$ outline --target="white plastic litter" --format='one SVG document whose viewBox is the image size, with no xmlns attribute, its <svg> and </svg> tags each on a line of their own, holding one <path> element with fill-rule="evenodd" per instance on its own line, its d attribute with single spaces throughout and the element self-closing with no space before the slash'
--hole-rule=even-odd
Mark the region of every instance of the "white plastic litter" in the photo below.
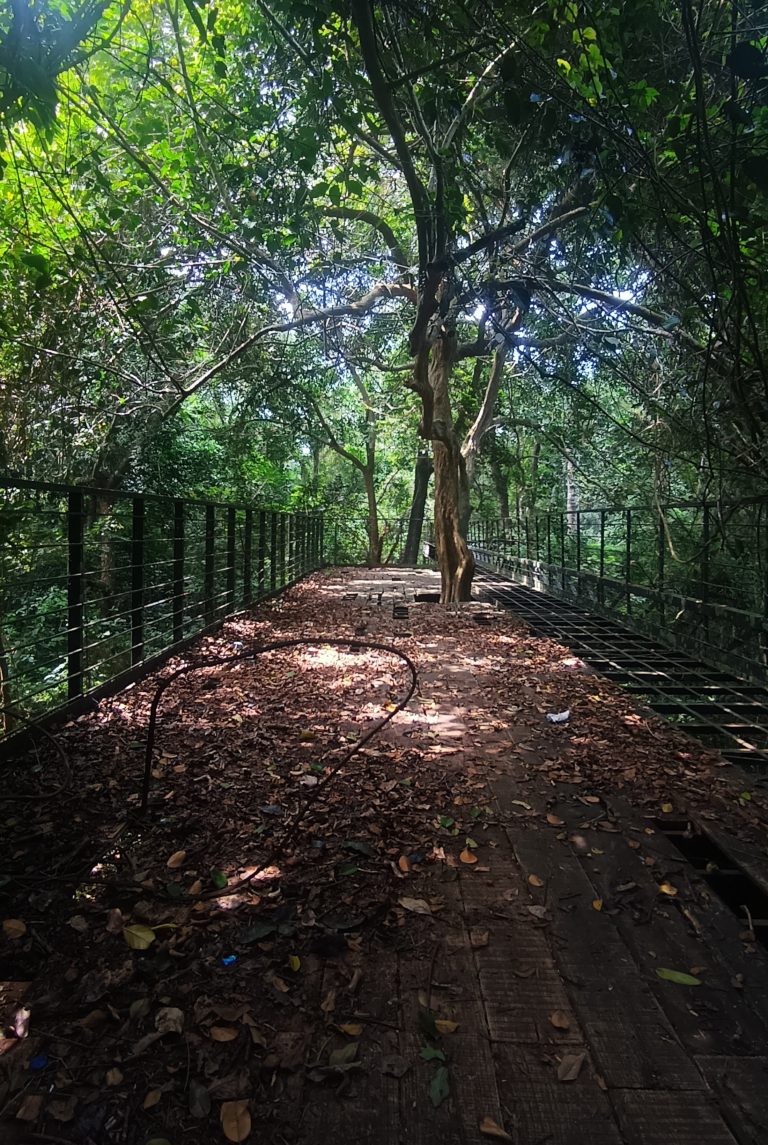
<svg viewBox="0 0 768 1145">
<path fill-rule="evenodd" d="M 564 724 L 569 720 L 571 713 L 570 708 L 560 713 L 549 713 L 545 716 L 547 721 L 553 724 Z"/>
</svg>

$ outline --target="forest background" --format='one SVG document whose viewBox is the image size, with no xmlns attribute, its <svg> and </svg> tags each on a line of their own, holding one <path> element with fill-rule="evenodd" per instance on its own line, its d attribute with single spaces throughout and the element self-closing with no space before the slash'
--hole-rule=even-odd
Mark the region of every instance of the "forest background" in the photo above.
<svg viewBox="0 0 768 1145">
<path fill-rule="evenodd" d="M 467 595 L 473 569 L 465 538 L 470 514 L 521 520 L 538 510 L 687 501 L 737 502 L 766 493 L 766 220 L 768 209 L 768 14 L 760 5 L 683 0 L 502 2 L 235 0 L 9 0 L 0 10 L 0 467 L 6 475 L 305 509 L 329 509 L 367 531 L 367 550 L 341 556 L 399 560 L 415 486 L 428 496 L 446 601 Z"/>
</svg>

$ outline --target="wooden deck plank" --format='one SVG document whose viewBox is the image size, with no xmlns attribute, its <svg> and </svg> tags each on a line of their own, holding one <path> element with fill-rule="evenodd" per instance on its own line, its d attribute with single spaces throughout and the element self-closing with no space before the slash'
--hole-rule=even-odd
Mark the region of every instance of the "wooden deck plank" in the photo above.
<svg viewBox="0 0 768 1145">
<path fill-rule="evenodd" d="M 714 944 L 725 922 L 720 918 L 717 931 L 714 927 L 715 909 L 707 906 L 690 881 L 696 875 L 682 857 L 648 868 L 636 852 L 630 850 L 623 835 L 601 833 L 599 845 L 604 854 L 584 861 L 587 874 L 609 910 L 615 910 L 616 925 L 639 968 L 642 979 L 647 982 L 684 1044 L 694 1053 L 761 1055 L 768 1040 L 767 1028 L 731 981 L 733 972 L 719 960 Z M 690 972 L 696 969 L 704 984 L 694 990 L 661 980 L 656 972 L 659 967 Z M 658 880 L 667 882 L 678 894 L 668 896 L 660 893 Z M 635 889 L 622 893 L 618 888 L 635 883 Z M 710 923 L 706 929 L 699 920 L 709 916 Z"/>
<path fill-rule="evenodd" d="M 715 1093 L 724 1119 L 740 1145 L 764 1145 L 768 1138 L 768 1058 L 716 1057 L 698 1057 L 697 1063 L 707 1081 Z"/>
<path fill-rule="evenodd" d="M 713 1099 L 705 1094 L 631 1090 L 612 1093 L 611 1098 L 627 1145 L 736 1145 L 736 1141 L 720 1115 Z"/>
</svg>

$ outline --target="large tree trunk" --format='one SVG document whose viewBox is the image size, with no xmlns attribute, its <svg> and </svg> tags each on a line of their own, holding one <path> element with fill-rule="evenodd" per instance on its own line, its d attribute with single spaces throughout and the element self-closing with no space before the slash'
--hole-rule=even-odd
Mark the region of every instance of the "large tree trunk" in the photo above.
<svg viewBox="0 0 768 1145">
<path fill-rule="evenodd" d="M 419 451 L 415 465 L 414 488 L 408 527 L 408 531 L 401 562 L 404 565 L 417 565 L 419 553 L 429 481 L 433 471 L 433 464 L 429 453 L 425 451 Z"/>
<path fill-rule="evenodd" d="M 461 531 L 459 517 L 459 477 L 461 461 L 461 451 L 453 426 L 449 387 L 451 373 L 455 358 L 456 344 L 455 335 L 446 333 L 432 347 L 429 368 L 429 382 L 434 399 L 432 429 L 435 490 L 435 545 L 442 586 L 441 603 L 450 603 L 470 600 L 475 563 Z"/>
<path fill-rule="evenodd" d="M 371 466 L 366 466 L 363 471 L 363 476 L 367 499 L 368 508 L 367 525 L 368 542 L 367 567 L 377 567 L 381 562 L 381 556 L 383 539 L 380 535 L 377 502 L 373 470 Z"/>
</svg>

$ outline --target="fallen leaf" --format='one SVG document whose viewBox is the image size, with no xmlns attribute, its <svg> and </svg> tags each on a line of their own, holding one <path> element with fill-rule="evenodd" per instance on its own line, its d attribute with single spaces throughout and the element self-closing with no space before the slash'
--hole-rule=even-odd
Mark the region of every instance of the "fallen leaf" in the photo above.
<svg viewBox="0 0 768 1145">
<path fill-rule="evenodd" d="M 340 1031 L 350 1036 L 357 1037 L 363 1032 L 363 1028 L 362 1024 L 356 1023 L 343 1023 L 337 1027 Z"/>
<path fill-rule="evenodd" d="M 659 885 L 659 891 L 668 896 L 673 897 L 678 894 L 678 889 L 668 882 L 666 881 Z"/>
<path fill-rule="evenodd" d="M 82 933 L 88 930 L 89 924 L 83 915 L 75 915 L 68 920 L 67 925 L 77 932 Z"/>
<path fill-rule="evenodd" d="M 464 849 L 459 856 L 460 862 L 470 865 L 474 864 L 478 862 L 478 858 L 470 849 Z"/>
<path fill-rule="evenodd" d="M 119 908 L 113 908 L 109 911 L 106 926 L 107 933 L 118 934 L 122 931 L 124 926 L 122 912 Z"/>
<path fill-rule="evenodd" d="M 471 928 L 469 933 L 470 941 L 470 945 L 474 948 L 481 948 L 487 946 L 489 942 L 489 931 L 481 930 L 477 928 Z"/>
<path fill-rule="evenodd" d="M 299 972 L 301 965 L 301 960 L 299 956 L 295 955 L 290 955 L 288 959 L 288 963 L 290 968 L 293 972 Z"/>
<path fill-rule="evenodd" d="M 191 896 L 196 896 L 202 891 L 203 887 L 202 880 L 198 878 L 193 883 L 189 888 L 188 893 Z"/>
<path fill-rule="evenodd" d="M 672 813 L 673 809 L 673 804 L 668 802 L 661 804 L 661 811 L 666 814 Z"/>
<path fill-rule="evenodd" d="M 176 1007 L 167 1006 L 160 1009 L 155 1018 L 155 1028 L 162 1035 L 169 1033 L 182 1033 L 184 1025 L 184 1014 L 182 1010 Z"/>
<path fill-rule="evenodd" d="M 592 901 L 592 908 L 596 911 L 602 911 L 604 903 L 602 899 L 598 898 L 593 900 Z"/>
<path fill-rule="evenodd" d="M 332 1052 L 329 1056 L 329 1065 L 334 1066 L 347 1065 L 353 1062 L 357 1057 L 359 1042 L 352 1042 Z"/>
<path fill-rule="evenodd" d="M 429 1088 L 430 1100 L 435 1108 L 439 1107 L 448 1097 L 450 1092 L 450 1083 L 449 1072 L 446 1066 L 440 1066 L 437 1070 Z"/>
<path fill-rule="evenodd" d="M 431 915 L 432 911 L 428 903 L 423 899 L 418 899 L 407 897 L 398 899 L 398 904 L 405 909 L 413 913 Z M 471 861 L 474 862 L 477 860 L 473 857 Z"/>
<path fill-rule="evenodd" d="M 559 1081 L 564 1082 L 575 1081 L 579 1074 L 586 1057 L 586 1053 L 582 1051 L 578 1053 L 564 1055 L 557 1068 L 557 1076 Z"/>
<path fill-rule="evenodd" d="M 117 1086 L 121 1084 L 124 1079 L 124 1076 L 118 1067 L 113 1067 L 106 1072 L 105 1077 L 106 1084 L 109 1086 Z"/>
<path fill-rule="evenodd" d="M 152 1089 L 147 1094 L 143 1103 L 143 1109 L 147 1110 L 155 1106 L 160 1102 L 162 1095 L 162 1090 L 158 1089 Z"/>
<path fill-rule="evenodd" d="M 125 941 L 131 949 L 138 950 L 146 950 L 155 940 L 156 935 L 153 929 L 142 924 L 132 924 L 123 928 L 123 936 Z"/>
<path fill-rule="evenodd" d="M 570 1020 L 567 1014 L 561 1010 L 555 1010 L 550 1014 L 549 1019 L 550 1023 L 556 1028 L 562 1030 L 568 1030 L 570 1027 Z"/>
<path fill-rule="evenodd" d="M 631 839 L 627 841 L 628 845 L 631 849 L 636 850 L 640 849 L 641 844 L 636 840 Z"/>
<path fill-rule="evenodd" d="M 191 1115 L 197 1118 L 203 1118 L 209 1114 L 211 1106 L 211 1100 L 207 1088 L 194 1079 L 191 1079 L 189 1089 L 189 1110 Z"/>
<path fill-rule="evenodd" d="M 186 850 L 180 850 L 171 854 L 166 863 L 166 867 L 169 869 L 178 869 L 182 867 L 186 858 L 187 854 Z"/>
<path fill-rule="evenodd" d="M 408 859 L 405 855 L 401 855 L 398 860 L 398 867 L 400 871 L 406 874 L 410 872 L 411 868 L 411 865 Z"/>
<path fill-rule="evenodd" d="M 546 906 L 536 905 L 534 906 L 527 906 L 526 909 L 529 913 L 538 919 L 542 920 L 546 918 L 547 912 Z"/>
<path fill-rule="evenodd" d="M 564 826 L 564 820 L 552 813 L 547 813 L 546 819 L 548 824 L 554 826 Z"/>
<path fill-rule="evenodd" d="M 381 1073 L 385 1075 L 400 1078 L 407 1072 L 410 1067 L 408 1061 L 400 1055 L 396 1054 L 391 1054 L 384 1057 L 381 1062 L 380 1069 Z"/>
<path fill-rule="evenodd" d="M 77 1102 L 76 1096 L 70 1094 L 70 1096 L 54 1098 L 46 1107 L 46 1113 L 59 1122 L 68 1122 L 73 1119 Z"/>
<path fill-rule="evenodd" d="M 231 1101 L 224 1102 L 221 1107 L 220 1116 L 221 1125 L 225 1136 L 228 1141 L 238 1143 L 244 1141 L 250 1133 L 251 1127 L 251 1116 L 248 1108 L 249 1102 L 245 1100 Z"/>
<path fill-rule="evenodd" d="M 435 1027 L 438 1033 L 443 1034 L 449 1034 L 453 1033 L 458 1029 L 459 1023 L 451 1020 L 441 1019 L 435 1019 Z"/>
<path fill-rule="evenodd" d="M 701 980 L 687 973 L 666 968 L 657 968 L 656 973 L 659 978 L 668 981 L 678 984 L 692 986 L 699 986 L 702 984 Z"/>
<path fill-rule="evenodd" d="M 528 884 L 534 887 L 540 888 L 544 886 L 544 880 L 539 876 L 535 874 L 528 875 Z"/>
<path fill-rule="evenodd" d="M 43 1099 L 43 1095 L 35 1094 L 28 1094 L 23 1100 L 19 1108 L 16 1113 L 16 1118 L 23 1121 L 32 1122 L 36 1121 L 40 1114 L 42 1107 Z"/>
<path fill-rule="evenodd" d="M 10 918 L 3 921 L 2 926 L 3 933 L 7 939 L 15 940 L 24 936 L 27 932 L 27 926 L 25 922 L 19 919 Z"/>
<path fill-rule="evenodd" d="M 290 988 L 284 980 L 275 974 L 271 979 L 271 983 L 279 992 L 284 993 L 289 992 Z"/>
<path fill-rule="evenodd" d="M 238 1035 L 238 1031 L 232 1027 L 214 1026 L 208 1030 L 210 1038 L 217 1042 L 227 1042 L 235 1040 Z"/>
<path fill-rule="evenodd" d="M 479 1130 L 481 1135 L 505 1142 L 513 1142 L 513 1138 L 494 1120 L 490 1116 L 486 1116 L 479 1122 Z"/>
</svg>

